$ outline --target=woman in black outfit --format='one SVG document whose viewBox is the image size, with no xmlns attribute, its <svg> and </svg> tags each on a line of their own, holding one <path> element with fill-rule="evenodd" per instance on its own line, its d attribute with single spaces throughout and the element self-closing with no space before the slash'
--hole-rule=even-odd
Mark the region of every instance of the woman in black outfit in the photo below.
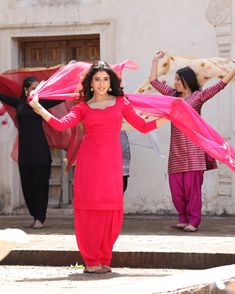
<svg viewBox="0 0 235 294">
<path fill-rule="evenodd" d="M 36 114 L 28 104 L 27 99 L 31 91 L 35 89 L 39 82 L 35 77 L 28 77 L 23 81 L 22 92 L 20 99 L 17 97 L 10 97 L 0 93 L 0 101 L 9 105 L 15 108 L 19 134 L 19 149 L 18 162 L 22 188 L 25 201 L 30 214 L 34 219 L 31 227 L 35 229 L 39 229 L 43 227 L 43 224 L 46 218 L 46 214 L 48 203 L 49 185 L 49 181 L 51 169 L 51 156 L 49 147 L 42 125 L 42 117 Z M 57 100 L 41 100 L 41 104 L 47 109 L 56 105 L 62 102 Z"/>
</svg>

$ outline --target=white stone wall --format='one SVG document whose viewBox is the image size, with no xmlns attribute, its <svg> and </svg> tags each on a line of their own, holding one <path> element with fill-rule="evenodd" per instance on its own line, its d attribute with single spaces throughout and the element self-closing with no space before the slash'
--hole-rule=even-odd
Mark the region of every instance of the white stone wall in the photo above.
<svg viewBox="0 0 235 294">
<path fill-rule="evenodd" d="M 197 56 L 204 57 L 222 56 L 225 42 L 231 43 L 225 54 L 235 56 L 234 45 L 229 41 L 235 34 L 235 29 L 231 27 L 235 17 L 235 0 L 214 1 L 210 0 L 118 0 L 72 0 L 68 1 L 50 0 L 1 0 L 0 8 L 3 13 L 0 20 L 0 57 L 0 71 L 18 67 L 17 43 L 15 38 L 29 36 L 48 36 L 99 33 L 101 40 L 101 58 L 111 63 L 119 62 L 128 59 L 132 59 L 140 65 L 141 70 L 134 72 L 129 71 L 125 73 L 126 91 L 134 91 L 141 82 L 148 76 L 152 57 L 157 50 L 166 50 L 172 54 Z M 128 132 L 131 144 L 131 175 L 128 188 L 125 196 L 125 212 L 130 213 L 175 213 L 171 200 L 167 176 L 167 159 L 169 143 L 169 125 L 165 125 L 158 131 L 158 138 L 166 158 L 159 157 L 152 147 L 148 135 L 143 135 L 133 131 Z M 220 165 L 219 170 L 206 173 L 203 189 L 203 213 L 208 214 L 235 213 L 235 181 L 234 174 L 225 165 Z M 207 103 L 204 107 L 202 116 L 235 146 L 234 132 L 235 126 L 235 112 L 234 99 L 235 91 L 234 85 L 229 87 Z M 13 141 L 14 136 L 4 134 L 0 138 L 1 170 L 8 171 L 10 179 L 17 179 L 17 173 L 11 161 L 5 160 L 9 154 L 9 141 Z M 13 188 L 8 180 L 3 180 L 1 175 L 0 197 L 6 197 L 9 209 L 19 204 L 19 188 Z M 230 33 L 228 40 L 223 37 L 219 39 L 217 35 L 221 33 L 224 21 Z M 5 136 L 10 136 L 10 140 L 4 144 Z M 8 187 L 6 196 L 2 187 Z M 217 27 L 213 27 L 213 21 L 216 21 Z M 14 200 L 9 202 L 9 197 Z"/>
</svg>

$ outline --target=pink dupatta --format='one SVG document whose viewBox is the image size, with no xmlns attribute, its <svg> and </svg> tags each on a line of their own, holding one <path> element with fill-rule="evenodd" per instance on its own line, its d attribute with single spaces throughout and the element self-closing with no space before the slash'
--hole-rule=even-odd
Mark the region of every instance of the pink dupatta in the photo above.
<svg viewBox="0 0 235 294">
<path fill-rule="evenodd" d="M 231 170 L 235 172 L 235 150 L 229 143 L 225 141 L 223 137 L 207 123 L 202 118 L 193 108 L 182 99 L 169 96 L 163 96 L 152 94 L 141 94 L 127 94 L 126 95 L 135 108 L 142 112 L 158 117 L 165 117 L 173 123 L 193 142 L 214 158 L 228 165 Z"/>
</svg>

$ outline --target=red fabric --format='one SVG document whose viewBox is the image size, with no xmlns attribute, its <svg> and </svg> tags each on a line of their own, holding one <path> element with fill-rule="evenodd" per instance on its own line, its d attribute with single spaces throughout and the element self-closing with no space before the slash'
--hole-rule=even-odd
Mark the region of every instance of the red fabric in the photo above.
<svg viewBox="0 0 235 294">
<path fill-rule="evenodd" d="M 75 230 L 78 247 L 81 254 L 85 262 L 86 266 L 92 266 L 105 265 L 110 266 L 112 256 L 112 252 L 113 246 L 119 235 L 121 230 L 123 217 L 123 210 L 107 211 L 99 210 L 101 211 L 91 210 L 82 210 L 74 209 L 74 216 Z"/>
<path fill-rule="evenodd" d="M 69 114 L 60 120 L 53 117 L 47 122 L 53 127 L 61 131 L 72 126 L 76 125 L 82 121 L 85 130 L 83 139 L 81 144 L 79 150 L 74 177 L 74 206 L 78 209 L 115 210 L 114 209 L 123 209 L 123 191 L 122 168 L 122 153 L 120 141 L 120 131 L 123 117 L 134 127 L 140 131 L 145 133 L 156 128 L 156 121 L 146 122 L 136 114 L 131 104 L 127 100 L 122 97 L 117 97 L 115 104 L 104 109 L 94 109 L 89 107 L 87 103 L 82 102 L 73 108 Z"/>
<path fill-rule="evenodd" d="M 22 84 L 24 79 L 29 76 L 35 76 L 39 81 L 46 80 L 52 75 L 59 70 L 61 66 L 50 68 L 44 68 L 24 70 L 25 69 L 19 70 L 9 71 L 4 73 L 0 75 L 0 93 L 10 96 L 21 97 Z M 73 150 L 77 150 L 81 141 L 82 136 L 82 132 L 80 126 L 76 126 L 73 128 L 63 133 L 57 131 L 51 128 L 48 124 L 44 122 L 43 127 L 50 147 L 61 148 L 67 151 L 67 158 L 69 163 L 68 168 L 70 168 L 76 157 L 76 152 Z M 74 104 L 69 101 L 64 102 L 51 109 L 50 112 L 54 115 L 60 117 L 68 113 L 70 109 Z M 5 105 L 1 112 L 7 111 L 14 122 L 17 127 L 17 123 L 15 115 L 15 108 Z M 18 135 L 17 137 L 12 150 L 11 155 L 14 160 L 17 160 L 18 156 Z"/>
</svg>

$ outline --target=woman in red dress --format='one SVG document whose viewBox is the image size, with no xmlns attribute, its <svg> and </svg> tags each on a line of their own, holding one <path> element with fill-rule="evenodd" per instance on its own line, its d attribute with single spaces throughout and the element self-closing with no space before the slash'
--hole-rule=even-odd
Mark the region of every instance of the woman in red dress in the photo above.
<svg viewBox="0 0 235 294">
<path fill-rule="evenodd" d="M 54 117 L 38 103 L 37 97 L 34 97 L 30 104 L 36 112 L 42 116 L 48 123 L 51 127 L 62 131 L 79 123 L 83 124 L 85 130 L 82 142 L 80 146 L 76 162 L 76 166 L 74 178 L 74 204 L 75 228 L 78 247 L 86 265 L 84 272 L 89 273 L 106 273 L 111 271 L 110 265 L 112 256 L 112 249 L 115 242 L 119 235 L 122 226 L 123 212 L 123 189 L 122 166 L 122 150 L 120 140 L 120 133 L 123 117 L 134 127 L 141 132 L 146 133 L 160 126 L 165 122 L 164 118 L 157 120 L 146 122 L 134 111 L 133 107 L 127 99 L 122 96 L 124 95 L 120 84 L 120 80 L 116 74 L 106 62 L 100 61 L 93 64 L 84 78 L 82 83 L 81 102 L 74 106 L 68 114 L 60 119 Z"/>
</svg>

